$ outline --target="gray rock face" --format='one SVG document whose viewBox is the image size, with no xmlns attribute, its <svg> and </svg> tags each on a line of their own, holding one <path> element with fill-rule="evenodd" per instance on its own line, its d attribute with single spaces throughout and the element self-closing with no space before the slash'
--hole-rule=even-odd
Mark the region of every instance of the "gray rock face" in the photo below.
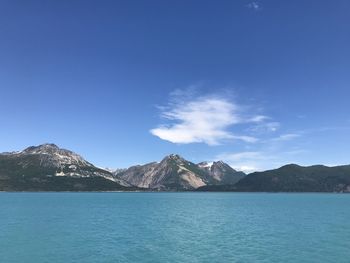
<svg viewBox="0 0 350 263">
<path fill-rule="evenodd" d="M 152 183 L 153 176 L 153 172 L 156 167 L 158 164 L 155 162 L 151 163 L 150 163 L 143 165 L 139 165 L 133 166 L 127 169 L 121 169 L 117 171 L 115 175 L 120 178 L 132 185 L 144 188 L 149 188 Z"/>
<path fill-rule="evenodd" d="M 236 171 L 223 162 L 216 162 L 209 167 L 207 164 L 202 163 L 197 165 L 184 159 L 178 155 L 172 154 L 167 156 L 159 163 L 154 162 L 149 164 L 133 166 L 126 170 L 117 174 L 122 179 L 135 186 L 160 190 L 192 190 L 205 185 L 237 182 L 245 174 Z"/>
<path fill-rule="evenodd" d="M 125 171 L 116 175 L 118 176 L 131 184 L 140 187 L 161 190 L 190 190 L 198 188 L 200 186 L 206 185 L 207 181 L 207 174 L 199 169 L 196 165 L 184 159 L 178 155 L 171 154 L 173 155 L 166 156 L 160 163 L 155 162 L 143 165 L 133 166 Z"/>
<path fill-rule="evenodd" d="M 223 184 L 228 185 L 234 184 L 244 177 L 245 177 L 245 173 L 234 170 L 232 167 L 222 161 L 218 161 L 211 163 L 203 162 L 198 164 L 199 168 L 209 173 L 213 180 L 212 184 L 219 185 Z"/>
</svg>

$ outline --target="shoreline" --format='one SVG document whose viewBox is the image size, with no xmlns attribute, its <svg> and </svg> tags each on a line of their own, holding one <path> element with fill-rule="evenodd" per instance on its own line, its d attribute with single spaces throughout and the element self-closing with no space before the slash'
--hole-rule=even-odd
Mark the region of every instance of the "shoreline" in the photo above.
<svg viewBox="0 0 350 263">
<path fill-rule="evenodd" d="M 350 194 L 350 192 L 274 192 L 244 191 L 4 191 L 0 190 L 0 193 L 237 193 L 241 194 L 243 193 L 250 194 L 254 193 L 259 194 Z"/>
</svg>

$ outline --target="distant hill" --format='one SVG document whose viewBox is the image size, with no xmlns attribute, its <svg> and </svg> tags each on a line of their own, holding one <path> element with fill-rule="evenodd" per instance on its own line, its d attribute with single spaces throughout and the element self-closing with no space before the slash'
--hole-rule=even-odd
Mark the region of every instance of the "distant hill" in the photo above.
<svg viewBox="0 0 350 263">
<path fill-rule="evenodd" d="M 304 167 L 293 164 L 289 164 L 278 169 L 261 172 L 255 172 L 248 175 L 234 185 L 212 186 L 205 186 L 198 189 L 198 191 L 228 191 L 251 192 L 350 192 L 350 165 L 330 167 L 319 165 Z"/>
</svg>

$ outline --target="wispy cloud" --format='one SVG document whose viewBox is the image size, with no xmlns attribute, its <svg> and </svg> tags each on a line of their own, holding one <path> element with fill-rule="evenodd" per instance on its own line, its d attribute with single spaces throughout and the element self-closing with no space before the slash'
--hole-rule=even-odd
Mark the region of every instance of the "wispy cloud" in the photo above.
<svg viewBox="0 0 350 263">
<path fill-rule="evenodd" d="M 271 119 L 267 116 L 263 115 L 255 115 L 257 116 L 253 116 L 249 121 L 251 122 L 260 123 L 266 120 Z"/>
<path fill-rule="evenodd" d="M 198 143 L 205 143 L 209 145 L 217 145 L 228 140 L 240 140 L 249 143 L 253 143 L 258 141 L 258 139 L 248 134 L 236 134 L 230 131 L 230 127 L 238 124 L 242 124 L 262 122 L 267 117 L 259 115 L 248 116 L 242 112 L 242 107 L 236 103 L 222 96 L 215 94 L 196 97 L 192 95 L 190 100 L 185 92 L 177 90 L 175 99 L 171 99 L 167 106 L 160 107 L 161 113 L 161 117 L 168 122 L 150 130 L 152 134 L 164 140 L 179 144 Z M 183 99 L 179 99 L 179 93 Z"/>
<path fill-rule="evenodd" d="M 272 141 L 288 141 L 299 137 L 302 135 L 295 133 L 289 133 L 287 134 L 283 134 L 277 137 L 272 139 Z"/>
<path fill-rule="evenodd" d="M 257 1 L 253 1 L 249 3 L 246 5 L 246 6 L 251 9 L 256 10 L 256 11 L 261 9 L 260 5 Z"/>
<path fill-rule="evenodd" d="M 290 163 L 294 163 L 296 157 L 302 154 L 307 154 L 308 152 L 302 149 L 296 149 L 289 151 L 284 151 L 264 150 L 259 151 L 249 151 L 230 153 L 223 153 L 216 156 L 213 160 L 222 160 L 228 163 L 232 167 L 237 170 L 249 173 L 257 171 L 262 171 L 277 168 L 283 165 Z"/>
<path fill-rule="evenodd" d="M 263 169 L 262 164 L 263 163 L 272 158 L 270 156 L 263 152 L 255 151 L 248 151 L 246 152 L 230 153 L 226 153 L 220 154 L 214 159 L 218 160 L 222 160 L 226 162 L 232 167 L 237 170 L 242 171 L 246 173 L 248 173 L 261 170 Z"/>
<path fill-rule="evenodd" d="M 257 122 L 257 124 L 249 128 L 249 130 L 257 134 L 262 133 L 273 132 L 271 133 L 278 131 L 280 127 L 281 126 L 279 122 L 273 121 L 272 122 L 269 118 L 265 118 L 264 121 Z"/>
<path fill-rule="evenodd" d="M 260 152 L 241 152 L 237 153 L 231 153 L 227 154 L 227 153 L 219 155 L 217 158 L 218 159 L 223 159 L 231 161 L 240 161 L 248 159 L 262 159 L 267 158 Z"/>
</svg>

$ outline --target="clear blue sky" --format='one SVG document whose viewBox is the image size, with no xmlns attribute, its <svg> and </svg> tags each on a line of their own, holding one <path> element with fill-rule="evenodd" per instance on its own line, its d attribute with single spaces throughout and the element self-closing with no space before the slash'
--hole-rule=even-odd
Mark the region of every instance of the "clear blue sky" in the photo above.
<svg viewBox="0 0 350 263">
<path fill-rule="evenodd" d="M 0 4 L 0 151 L 20 150 L 28 146 L 51 142 L 79 153 L 91 162 L 104 167 L 122 167 L 161 159 L 166 154 L 177 153 L 192 161 L 224 159 L 233 166 L 247 171 L 271 168 L 290 162 L 306 165 L 319 163 L 332 165 L 350 163 L 350 2 L 346 0 L 324 1 L 315 0 L 303 1 L 264 0 L 258 1 L 241 0 L 233 1 L 160 1 L 29 1 L 3 0 Z"/>
</svg>

